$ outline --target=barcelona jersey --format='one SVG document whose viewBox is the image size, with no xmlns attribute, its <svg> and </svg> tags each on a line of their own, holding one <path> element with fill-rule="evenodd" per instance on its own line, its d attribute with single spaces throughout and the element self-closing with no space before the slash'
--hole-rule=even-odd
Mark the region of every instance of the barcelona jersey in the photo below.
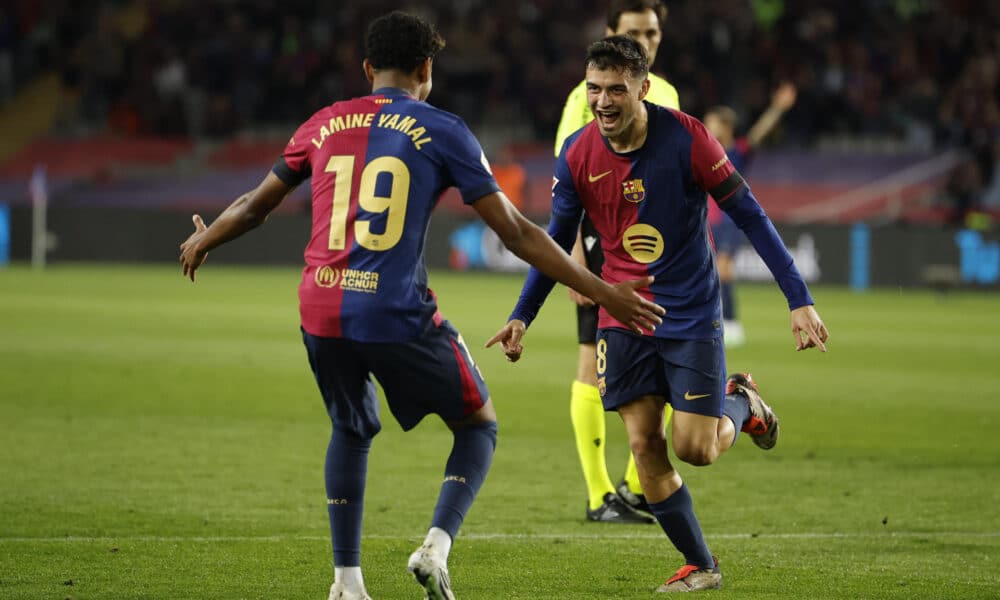
<svg viewBox="0 0 1000 600">
<path fill-rule="evenodd" d="M 593 122 L 568 138 L 556 162 L 550 233 L 563 248 L 571 248 L 582 212 L 586 212 L 598 232 L 605 257 L 601 278 L 612 284 L 654 275 L 654 283 L 638 292 L 667 311 L 653 336 L 680 339 L 708 339 L 721 337 L 721 309 L 719 280 L 708 235 L 706 191 L 729 213 L 748 236 L 776 278 L 792 308 L 813 302 L 783 243 L 722 148 L 698 120 L 682 112 L 644 102 L 648 115 L 648 133 L 642 148 L 626 153 L 615 152 Z M 512 317 L 531 323 L 553 283 L 535 270 L 529 276 Z M 601 308 L 599 328 L 628 328 Z"/>
<path fill-rule="evenodd" d="M 457 187 L 466 205 L 499 190 L 479 143 L 460 118 L 416 99 L 399 89 L 384 88 L 364 97 L 336 103 L 317 112 L 297 130 L 272 171 L 290 186 L 312 177 L 312 232 L 304 254 L 306 264 L 299 290 L 302 329 L 315 336 L 351 339 L 366 342 L 406 342 L 420 336 L 432 322 L 441 322 L 433 293 L 428 287 L 423 248 L 432 211 L 446 188 Z"/>
</svg>

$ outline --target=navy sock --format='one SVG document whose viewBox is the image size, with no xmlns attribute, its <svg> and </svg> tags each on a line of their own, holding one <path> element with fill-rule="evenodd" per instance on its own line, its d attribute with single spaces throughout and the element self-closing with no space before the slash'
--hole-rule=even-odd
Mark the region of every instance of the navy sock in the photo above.
<svg viewBox="0 0 1000 600">
<path fill-rule="evenodd" d="M 704 568 L 714 568 L 714 560 L 704 540 L 701 528 L 693 509 L 693 502 L 686 485 L 682 484 L 679 489 L 663 501 L 649 505 L 651 511 L 675 547 L 684 555 L 686 563 Z"/>
<path fill-rule="evenodd" d="M 720 287 L 723 315 L 724 320 L 736 320 L 736 313 L 734 287 L 732 283 L 723 282 Z"/>
<path fill-rule="evenodd" d="M 454 539 L 486 476 L 491 464 L 497 437 L 497 425 L 494 421 L 464 427 L 454 432 L 454 444 L 446 466 L 445 476 L 434 512 L 432 526 L 443 529 Z"/>
<path fill-rule="evenodd" d="M 325 477 L 334 561 L 334 565 L 338 567 L 360 566 L 360 551 L 364 494 L 365 490 L 368 456 L 371 444 L 371 439 L 362 438 L 350 432 L 334 427 L 327 451 L 325 466 Z"/>
<path fill-rule="evenodd" d="M 735 445 L 742 427 L 746 423 L 750 416 L 750 408 L 749 401 L 743 396 L 739 394 L 729 394 L 725 396 L 723 410 L 723 415 L 728 418 L 733 422 L 735 429 L 734 439 L 732 445 Z"/>
</svg>

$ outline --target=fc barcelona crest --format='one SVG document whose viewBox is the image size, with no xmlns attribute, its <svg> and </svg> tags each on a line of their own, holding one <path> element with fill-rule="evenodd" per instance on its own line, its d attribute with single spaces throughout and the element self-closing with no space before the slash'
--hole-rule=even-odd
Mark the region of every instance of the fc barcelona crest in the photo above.
<svg viewBox="0 0 1000 600">
<path fill-rule="evenodd" d="M 645 192 L 642 179 L 633 179 L 622 182 L 624 199 L 630 202 L 637 203 L 641 202 L 645 197 Z"/>
</svg>

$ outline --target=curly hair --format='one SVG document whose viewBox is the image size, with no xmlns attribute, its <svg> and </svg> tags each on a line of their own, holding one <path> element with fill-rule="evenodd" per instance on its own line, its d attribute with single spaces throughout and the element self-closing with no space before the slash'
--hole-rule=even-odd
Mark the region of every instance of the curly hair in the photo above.
<svg viewBox="0 0 1000 600">
<path fill-rule="evenodd" d="M 373 21 L 368 28 L 365 41 L 366 57 L 375 69 L 392 69 L 408 73 L 413 71 L 421 62 L 428 58 L 433 58 L 445 45 L 445 41 L 433 26 L 419 17 L 399 11 L 394 11 Z"/>
<path fill-rule="evenodd" d="M 648 55 L 643 45 L 628 35 L 617 35 L 605 38 L 592 44 L 588 47 L 586 63 L 588 68 L 595 68 L 599 70 L 613 69 L 622 69 L 629 76 L 633 78 L 645 78 L 649 73 Z"/>
</svg>

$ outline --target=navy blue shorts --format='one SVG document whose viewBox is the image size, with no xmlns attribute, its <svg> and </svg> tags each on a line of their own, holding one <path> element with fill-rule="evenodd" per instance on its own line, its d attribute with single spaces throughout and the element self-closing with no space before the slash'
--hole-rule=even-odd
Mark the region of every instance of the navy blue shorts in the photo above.
<svg viewBox="0 0 1000 600">
<path fill-rule="evenodd" d="M 717 254 L 723 254 L 734 255 L 743 241 L 743 233 L 733 221 L 724 212 L 719 222 L 711 227 L 712 236 L 715 248 Z"/>
<path fill-rule="evenodd" d="M 718 417 L 722 415 L 725 384 L 725 361 L 722 339 L 681 340 L 642 336 L 620 329 L 605 328 L 598 331 L 597 360 L 598 386 L 605 410 L 611 411 L 644 395 L 656 395 L 664 397 L 672 406 L 674 410 Z"/>
<path fill-rule="evenodd" d="M 302 331 L 309 361 L 329 415 L 334 425 L 348 430 L 363 438 L 371 438 L 380 431 L 379 406 L 376 390 L 372 377 L 382 386 L 391 412 L 404 430 L 411 430 L 427 415 L 433 413 L 448 421 L 461 419 L 483 408 L 489 397 L 487 387 L 461 336 L 447 320 L 431 326 L 421 338 L 405 343 L 369 343 L 339 338 L 318 337 Z"/>
</svg>

